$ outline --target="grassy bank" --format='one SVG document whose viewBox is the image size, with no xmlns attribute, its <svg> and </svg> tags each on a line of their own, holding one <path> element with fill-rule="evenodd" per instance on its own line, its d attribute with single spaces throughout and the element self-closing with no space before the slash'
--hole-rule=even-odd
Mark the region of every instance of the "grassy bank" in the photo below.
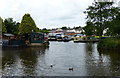
<svg viewBox="0 0 120 78">
<path fill-rule="evenodd" d="M 102 49 L 111 50 L 118 50 L 119 49 L 120 51 L 120 38 L 105 38 L 107 39 L 102 39 L 98 44 L 98 49 Z"/>
</svg>

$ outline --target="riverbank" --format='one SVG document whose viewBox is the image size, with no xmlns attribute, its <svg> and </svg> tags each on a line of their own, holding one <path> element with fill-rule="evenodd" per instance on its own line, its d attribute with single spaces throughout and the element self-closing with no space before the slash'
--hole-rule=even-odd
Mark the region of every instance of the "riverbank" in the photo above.
<svg viewBox="0 0 120 78">
<path fill-rule="evenodd" d="M 120 50 L 120 38 L 105 38 L 107 39 L 103 39 L 99 42 L 97 48 L 98 46 L 98 50 L 102 49 L 107 50 Z"/>
</svg>

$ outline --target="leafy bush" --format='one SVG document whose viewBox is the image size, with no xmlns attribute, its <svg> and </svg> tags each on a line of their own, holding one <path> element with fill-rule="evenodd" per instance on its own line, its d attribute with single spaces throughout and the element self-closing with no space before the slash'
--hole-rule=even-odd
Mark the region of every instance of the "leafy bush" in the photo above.
<svg viewBox="0 0 120 78">
<path fill-rule="evenodd" d="M 104 38 L 106 39 L 102 39 L 98 44 L 98 48 L 100 48 L 103 49 L 101 48 L 107 49 L 111 49 L 120 48 L 120 38 Z"/>
</svg>

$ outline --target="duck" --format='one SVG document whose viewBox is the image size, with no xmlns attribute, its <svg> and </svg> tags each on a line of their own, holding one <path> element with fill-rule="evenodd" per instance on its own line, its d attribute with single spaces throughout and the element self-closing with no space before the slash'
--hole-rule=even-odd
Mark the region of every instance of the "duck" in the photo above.
<svg viewBox="0 0 120 78">
<path fill-rule="evenodd" d="M 51 63 L 50 67 L 52 68 L 53 66 Z"/>
<path fill-rule="evenodd" d="M 69 71 L 73 71 L 73 67 L 71 67 L 70 66 Z"/>
</svg>

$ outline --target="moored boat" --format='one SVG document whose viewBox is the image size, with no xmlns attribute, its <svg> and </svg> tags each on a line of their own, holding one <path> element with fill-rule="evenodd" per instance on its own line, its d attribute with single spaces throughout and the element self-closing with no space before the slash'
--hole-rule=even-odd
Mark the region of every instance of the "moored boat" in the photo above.
<svg viewBox="0 0 120 78">
<path fill-rule="evenodd" d="M 66 42 L 70 41 L 70 38 L 68 36 L 64 36 L 63 39 L 64 42 Z"/>
<path fill-rule="evenodd" d="M 96 43 L 94 42 L 99 42 L 99 39 L 92 38 L 88 39 L 85 37 L 74 37 L 74 40 L 73 40 L 75 43 L 80 42 L 88 43 L 89 42 Z"/>
<path fill-rule="evenodd" d="M 92 43 L 99 42 L 99 40 L 81 40 L 79 41 L 73 41 L 76 42 L 81 42 L 85 43 L 92 42 Z"/>
<path fill-rule="evenodd" d="M 27 46 L 24 41 L 24 40 L 10 39 L 12 40 L 2 40 L 2 47 L 5 48 L 14 48 L 23 47 L 27 47 Z"/>
<path fill-rule="evenodd" d="M 48 41 L 56 41 L 57 40 L 56 35 L 55 33 L 49 33 L 48 36 Z"/>
<path fill-rule="evenodd" d="M 38 47 L 43 46 L 48 46 L 49 44 L 48 40 L 45 35 L 44 33 L 34 32 L 33 31 L 30 35 L 28 40 L 24 40 L 23 38 L 18 39 L 14 38 L 10 39 L 11 38 L 4 38 L 2 41 L 2 47 L 5 48 L 9 48 L 13 47 L 14 48 L 25 47 L 29 47 L 33 46 L 31 47 L 36 46 L 40 46 Z"/>
</svg>

